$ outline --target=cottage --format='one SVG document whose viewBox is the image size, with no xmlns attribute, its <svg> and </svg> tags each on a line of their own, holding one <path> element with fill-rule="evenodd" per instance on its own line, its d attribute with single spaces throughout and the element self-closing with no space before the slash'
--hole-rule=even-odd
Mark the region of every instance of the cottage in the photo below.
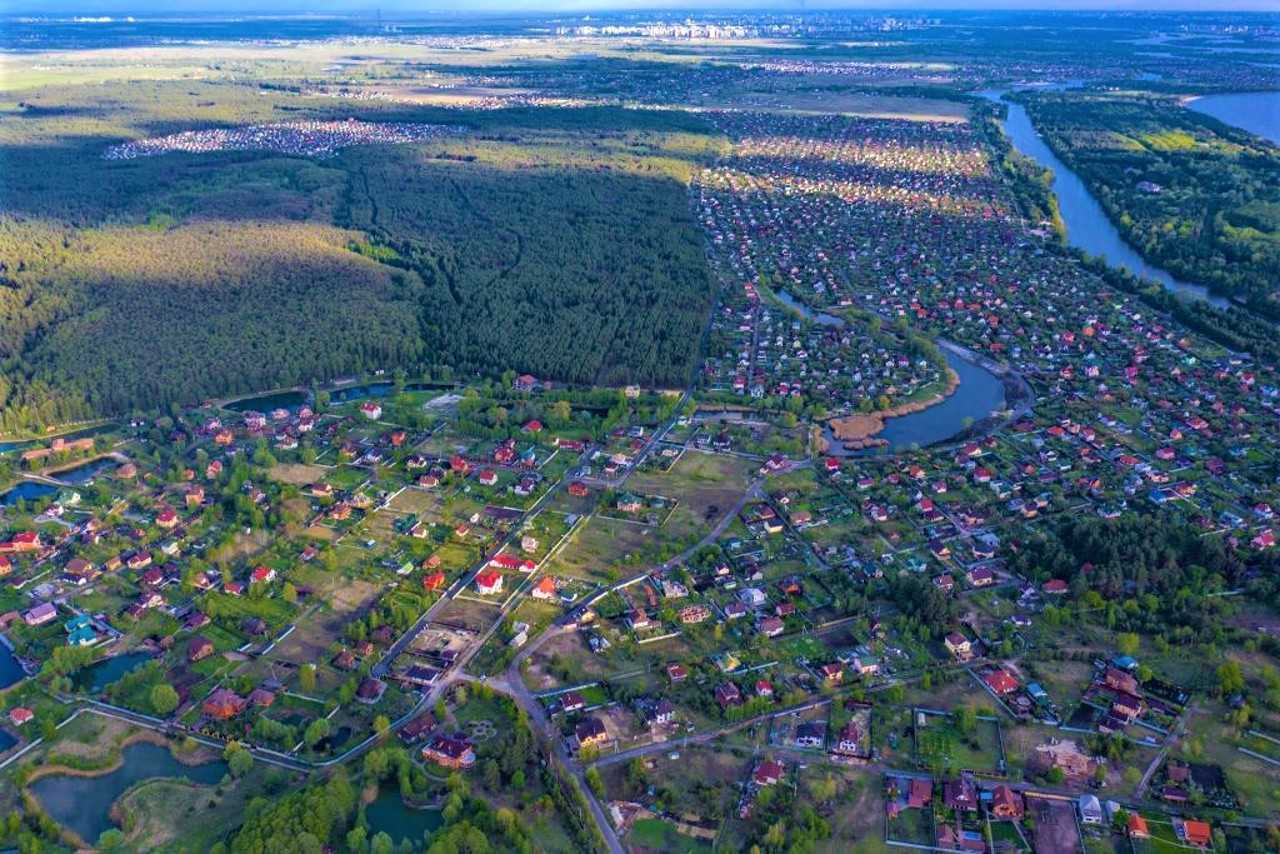
<svg viewBox="0 0 1280 854">
<path fill-rule="evenodd" d="M 780 781 L 785 773 L 785 768 L 781 763 L 767 758 L 758 765 L 753 773 L 752 779 L 755 784 L 761 787 L 775 785 Z"/>
<path fill-rule="evenodd" d="M 244 710 L 247 701 L 234 692 L 224 688 L 219 688 L 205 700 L 202 708 L 205 715 L 218 720 L 228 720 L 237 716 Z"/>
<path fill-rule="evenodd" d="M 422 751 L 422 755 L 425 760 L 449 769 L 462 770 L 472 767 L 475 763 L 476 758 L 475 753 L 470 741 L 460 736 L 436 735 Z"/>
<path fill-rule="evenodd" d="M 200 661 L 208 657 L 214 653 L 215 649 L 213 643 L 209 640 L 203 637 L 195 637 L 188 643 L 187 660 L 192 663 Z"/>
<path fill-rule="evenodd" d="M 1077 803 L 1082 823 L 1094 825 L 1102 823 L 1103 815 L 1100 803 L 1097 797 L 1087 793 L 1080 796 Z"/>
<path fill-rule="evenodd" d="M 594 716 L 585 717 L 575 725 L 574 733 L 578 749 L 582 749 L 601 745 L 609 740 L 607 731 L 602 721 Z"/>
<path fill-rule="evenodd" d="M 493 595 L 501 592 L 503 584 L 503 575 L 494 569 L 485 569 L 478 573 L 476 577 L 476 584 L 478 592 L 482 595 Z"/>
<path fill-rule="evenodd" d="M 990 811 L 993 818 L 1017 820 L 1023 818 L 1024 806 L 1021 794 L 1001 783 L 993 789 L 990 805 Z"/>
<path fill-rule="evenodd" d="M 45 602 L 35 606 L 23 613 L 22 617 L 26 625 L 33 627 L 43 625 L 55 619 L 57 615 L 57 609 L 55 605 L 49 602 Z"/>
</svg>

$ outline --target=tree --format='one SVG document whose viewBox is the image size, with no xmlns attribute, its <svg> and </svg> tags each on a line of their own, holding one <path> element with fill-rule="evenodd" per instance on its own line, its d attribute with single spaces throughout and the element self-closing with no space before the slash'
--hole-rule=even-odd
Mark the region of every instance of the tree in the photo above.
<svg viewBox="0 0 1280 854">
<path fill-rule="evenodd" d="M 1245 687 L 1245 680 L 1241 666 L 1238 661 L 1228 660 L 1217 668 L 1218 689 L 1221 696 L 1228 697 L 1242 692 Z"/>
<path fill-rule="evenodd" d="M 317 744 L 328 736 L 330 728 L 328 719 L 324 718 L 318 718 L 310 723 L 306 728 L 304 734 L 304 740 L 308 746 L 314 748 Z"/>
<path fill-rule="evenodd" d="M 296 587 L 290 582 L 285 582 L 282 589 L 282 597 L 284 601 L 290 604 L 295 604 L 298 599 L 298 593 Z"/>
<path fill-rule="evenodd" d="M 1132 656 L 1138 652 L 1140 640 L 1136 633 L 1126 632 L 1118 635 L 1116 639 L 1116 646 L 1118 651 L 1123 655 Z"/>
<path fill-rule="evenodd" d="M 102 851 L 114 851 L 123 849 L 125 838 L 123 832 L 115 827 L 105 831 L 98 837 L 97 848 Z"/>
<path fill-rule="evenodd" d="M 348 850 L 354 854 L 365 854 L 368 845 L 367 840 L 367 833 L 363 825 L 356 825 L 346 834 L 346 842 Z"/>
<path fill-rule="evenodd" d="M 246 775 L 252 769 L 254 762 L 251 752 L 238 742 L 232 740 L 224 751 L 224 758 L 233 777 L 240 778 Z"/>
<path fill-rule="evenodd" d="M 164 717 L 172 713 L 177 707 L 179 703 L 179 695 L 173 687 L 165 682 L 154 686 L 150 693 L 150 701 L 153 711 L 158 715 Z"/>
<path fill-rule="evenodd" d="M 603 779 L 598 769 L 593 766 L 586 771 L 585 778 L 588 785 L 596 796 L 600 798 L 605 797 L 605 788 Z"/>
<path fill-rule="evenodd" d="M 373 728 L 378 735 L 385 735 L 390 729 L 390 722 L 386 715 L 381 714 L 376 716 L 373 722 Z"/>
<path fill-rule="evenodd" d="M 314 692 L 316 685 L 316 665 L 312 663 L 307 663 L 302 666 L 299 671 L 299 686 L 304 693 L 309 693 Z"/>
</svg>

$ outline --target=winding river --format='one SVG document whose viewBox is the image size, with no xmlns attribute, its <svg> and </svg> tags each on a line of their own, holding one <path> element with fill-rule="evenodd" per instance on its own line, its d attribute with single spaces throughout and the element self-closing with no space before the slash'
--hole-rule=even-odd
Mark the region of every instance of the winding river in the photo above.
<svg viewBox="0 0 1280 854">
<path fill-rule="evenodd" d="M 1068 244 L 1100 257 L 1110 265 L 1125 269 L 1137 276 L 1158 282 L 1171 291 L 1189 298 L 1205 300 L 1216 306 L 1225 308 L 1230 304 L 1227 299 L 1210 294 L 1206 287 L 1178 280 L 1165 270 L 1147 263 L 1134 249 L 1127 244 L 1082 180 L 1056 156 L 1035 129 L 1024 108 L 1019 104 L 1003 99 L 1004 90 L 993 90 L 976 93 L 990 101 L 1002 103 L 1008 108 L 1003 126 L 1006 134 L 1017 150 L 1053 172 L 1052 188 L 1057 198 L 1061 215 L 1066 227 Z"/>
</svg>

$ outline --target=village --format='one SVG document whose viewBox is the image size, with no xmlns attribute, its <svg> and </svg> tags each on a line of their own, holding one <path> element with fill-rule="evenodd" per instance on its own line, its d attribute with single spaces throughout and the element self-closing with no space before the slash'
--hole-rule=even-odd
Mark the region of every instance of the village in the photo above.
<svg viewBox="0 0 1280 854">
<path fill-rule="evenodd" d="M 515 365 L 500 374 L 393 367 L 18 434 L 0 440 L 0 817 L 49 850 L 223 850 L 238 821 L 286 799 L 353 778 L 346 850 L 419 850 L 470 820 L 515 850 L 634 852 L 913 851 L 1160 854 L 1280 851 L 1279 368 L 1229 343 L 1211 322 L 1064 243 L 1056 223 L 1030 216 L 974 88 L 994 77 L 993 65 L 768 58 L 632 75 L 486 69 L 457 110 L 595 110 L 623 99 L 635 135 L 600 131 L 591 145 L 651 146 L 646 111 L 679 101 L 718 135 L 689 166 L 688 216 L 705 252 L 709 309 L 688 382 L 568 382 Z M 416 144 L 470 133 L 455 125 L 349 119 L 212 127 L 110 145 L 103 160 L 246 151 L 331 159 L 350 146 Z M 404 276 L 412 246 L 353 242 L 334 251 L 396 262 L 386 289 L 460 301 L 448 263 L 415 284 Z M 881 111 L 792 110 L 799 78 L 835 98 L 850 84 L 895 87 Z M 388 110 L 422 104 L 417 93 L 344 84 L 305 91 Z M 1016 58 L 1002 74 L 1111 82 L 1116 64 L 1060 66 Z M 686 24 L 661 29 L 680 38 L 738 32 Z M 639 31 L 582 26 L 576 36 L 622 39 Z M 913 87 L 945 85 L 965 93 L 929 100 Z M 515 147 L 516 130 L 485 131 L 485 142 Z"/>
</svg>

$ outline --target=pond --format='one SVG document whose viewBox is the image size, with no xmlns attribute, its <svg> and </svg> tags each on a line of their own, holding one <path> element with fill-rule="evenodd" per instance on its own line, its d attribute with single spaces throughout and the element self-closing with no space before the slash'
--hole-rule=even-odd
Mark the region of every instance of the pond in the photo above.
<svg viewBox="0 0 1280 854">
<path fill-rule="evenodd" d="M 17 658 L 7 642 L 0 640 L 0 690 L 10 687 L 23 679 L 26 675 Z"/>
<path fill-rule="evenodd" d="M 845 327 L 845 321 L 840 318 L 830 314 L 815 312 L 807 306 L 799 302 L 786 291 L 778 291 L 776 295 L 779 301 L 788 307 L 798 312 L 807 318 L 821 325 L 841 328 Z"/>
<path fill-rule="evenodd" d="M 104 659 L 80 671 L 75 677 L 76 686 L 96 694 L 131 671 L 151 660 L 153 656 L 146 652 L 138 651 L 123 654 Z"/>
<path fill-rule="evenodd" d="M 433 808 L 416 809 L 405 804 L 398 791 L 394 789 L 384 788 L 375 800 L 366 806 L 365 813 L 370 838 L 380 832 L 386 832 L 396 844 L 407 838 L 420 847 L 424 833 L 436 831 L 443 823 L 441 812 Z"/>
<path fill-rule="evenodd" d="M 59 492 L 58 487 L 43 482 L 24 480 L 0 495 L 0 506 L 11 506 L 22 500 L 29 502 L 55 495 Z"/>
<path fill-rule="evenodd" d="M 1207 301 L 1218 307 L 1226 307 L 1230 303 L 1224 298 L 1212 296 L 1206 287 L 1180 281 L 1164 270 L 1148 263 L 1126 243 L 1081 179 L 1056 156 L 1035 129 L 1022 105 L 1003 100 L 1003 90 L 978 92 L 982 98 L 1005 104 L 1008 113 L 1003 125 L 1006 134 L 1017 150 L 1053 172 L 1053 191 L 1057 198 L 1069 244 L 1104 259 L 1108 264 L 1125 269 L 1137 276 L 1155 281 L 1179 295 Z"/>
<path fill-rule="evenodd" d="M 1280 91 L 1260 92 L 1221 94 L 1196 98 L 1188 102 L 1188 106 L 1192 109 L 1280 145 Z"/>
<path fill-rule="evenodd" d="M 122 464 L 113 457 L 102 457 L 97 459 L 51 473 L 49 476 L 69 484 L 82 485 L 90 483 L 104 472 L 112 470 Z"/>
<path fill-rule="evenodd" d="M 948 349 L 943 349 L 944 357 L 961 382 L 952 394 L 937 404 L 919 412 L 886 419 L 884 429 L 874 437 L 887 441 L 889 446 L 858 451 L 844 451 L 828 425 L 823 434 L 831 444 L 830 453 L 835 456 L 864 455 L 907 450 L 915 446 L 924 447 L 949 440 L 1006 405 L 1004 381 L 992 372 Z"/>
<path fill-rule="evenodd" d="M 69 432 L 59 433 L 51 433 L 41 439 L 8 440 L 0 441 L 0 455 L 9 451 L 25 448 L 43 443 L 49 443 L 58 438 L 69 441 L 74 439 L 108 433 L 118 428 L 116 424 L 110 422 Z"/>
<path fill-rule="evenodd" d="M 157 777 L 184 778 L 196 783 L 207 785 L 217 784 L 227 772 L 227 765 L 220 760 L 193 766 L 183 765 L 174 758 L 167 747 L 145 742 L 140 742 L 124 747 L 121 766 L 110 773 L 91 777 L 60 775 L 45 776 L 31 784 L 30 788 L 42 807 L 54 820 L 73 831 L 89 844 L 93 844 L 103 832 L 115 826 L 110 817 L 110 810 L 115 801 L 131 787 L 141 781 Z"/>
<path fill-rule="evenodd" d="M 238 412 L 252 411 L 268 413 L 276 409 L 283 409 L 292 413 L 295 412 L 308 402 L 308 393 L 296 390 L 285 391 L 244 398 L 227 403 L 224 408 Z"/>
</svg>

